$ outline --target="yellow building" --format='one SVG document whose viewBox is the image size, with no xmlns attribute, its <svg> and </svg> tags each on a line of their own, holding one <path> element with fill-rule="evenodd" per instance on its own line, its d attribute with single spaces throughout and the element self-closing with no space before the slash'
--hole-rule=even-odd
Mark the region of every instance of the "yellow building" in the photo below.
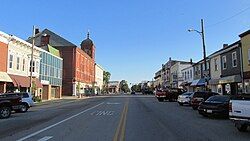
<svg viewBox="0 0 250 141">
<path fill-rule="evenodd" d="M 246 93 L 250 93 L 250 30 L 247 31 L 239 35 L 240 39 L 241 37 L 242 55 L 242 61 L 243 77 L 244 85 Z"/>
</svg>

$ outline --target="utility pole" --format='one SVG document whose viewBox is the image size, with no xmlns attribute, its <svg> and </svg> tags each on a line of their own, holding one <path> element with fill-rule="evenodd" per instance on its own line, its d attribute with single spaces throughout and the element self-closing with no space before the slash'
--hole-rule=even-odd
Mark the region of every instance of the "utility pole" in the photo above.
<svg viewBox="0 0 250 141">
<path fill-rule="evenodd" d="M 204 32 L 204 23 L 202 18 L 201 20 L 201 32 L 202 40 L 203 50 L 203 54 L 204 66 L 205 68 L 204 69 L 203 76 L 204 74 L 205 84 L 205 90 L 207 90 L 208 80 L 207 82 L 207 77 L 208 73 L 207 66 L 206 51 L 205 44 L 205 39 L 204 35 L 205 37 Z"/>
<path fill-rule="evenodd" d="M 32 95 L 32 79 L 33 71 L 33 67 L 36 67 L 34 66 L 33 65 L 33 59 L 34 51 L 35 37 L 35 26 L 33 26 L 32 41 L 31 57 L 30 66 L 30 92 Z"/>
</svg>

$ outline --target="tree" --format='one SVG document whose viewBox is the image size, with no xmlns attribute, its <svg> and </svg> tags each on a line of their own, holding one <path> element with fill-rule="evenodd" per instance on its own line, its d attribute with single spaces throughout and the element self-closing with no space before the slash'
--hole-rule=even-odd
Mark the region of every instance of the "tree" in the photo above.
<svg viewBox="0 0 250 141">
<path fill-rule="evenodd" d="M 126 93 L 130 91 L 129 87 L 127 83 L 127 81 L 123 80 L 122 80 L 119 85 L 120 91 L 121 91 Z"/>
<path fill-rule="evenodd" d="M 104 71 L 103 76 L 103 91 L 104 93 L 108 93 L 108 83 L 110 79 L 111 75 L 110 72 L 106 71 Z"/>
<path fill-rule="evenodd" d="M 137 92 L 141 92 L 141 86 L 136 84 L 131 87 L 131 91 Z"/>
</svg>

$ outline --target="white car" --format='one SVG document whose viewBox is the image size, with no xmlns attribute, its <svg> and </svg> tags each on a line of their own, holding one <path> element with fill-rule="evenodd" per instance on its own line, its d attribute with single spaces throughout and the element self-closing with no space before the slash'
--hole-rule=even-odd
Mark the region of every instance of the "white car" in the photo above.
<svg viewBox="0 0 250 141">
<path fill-rule="evenodd" d="M 185 104 L 190 104 L 190 100 L 193 93 L 194 92 L 187 92 L 183 93 L 183 94 L 178 96 L 177 102 L 178 102 L 180 106 L 181 104 L 181 106 Z"/>
</svg>

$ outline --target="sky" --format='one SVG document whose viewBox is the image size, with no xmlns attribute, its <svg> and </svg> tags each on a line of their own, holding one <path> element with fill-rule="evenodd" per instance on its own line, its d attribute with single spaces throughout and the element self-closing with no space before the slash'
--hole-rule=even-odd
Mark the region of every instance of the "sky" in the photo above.
<svg viewBox="0 0 250 141">
<path fill-rule="evenodd" d="M 96 48 L 96 62 L 102 66 L 105 70 L 111 72 L 111 80 L 126 80 L 130 83 L 137 83 L 143 80 L 152 80 L 154 75 L 169 58 L 177 60 L 189 61 L 191 57 L 195 61 L 202 59 L 202 47 L 200 35 L 186 31 L 191 28 L 200 30 L 200 19 L 204 19 L 205 29 L 205 38 L 207 54 L 208 55 L 221 48 L 224 43 L 230 44 L 240 39 L 238 35 L 250 29 L 250 0 L 165 0 L 70 0 L 38 0 L 40 1 L 28 0 L 23 1 L 17 0 L 1 0 L 0 30 L 6 33 L 25 39 L 32 35 L 32 26 L 34 25 L 40 28 L 40 30 L 47 28 L 75 44 L 80 46 L 81 41 L 85 39 L 87 31 L 90 30 L 90 38 L 94 41 Z"/>
</svg>

